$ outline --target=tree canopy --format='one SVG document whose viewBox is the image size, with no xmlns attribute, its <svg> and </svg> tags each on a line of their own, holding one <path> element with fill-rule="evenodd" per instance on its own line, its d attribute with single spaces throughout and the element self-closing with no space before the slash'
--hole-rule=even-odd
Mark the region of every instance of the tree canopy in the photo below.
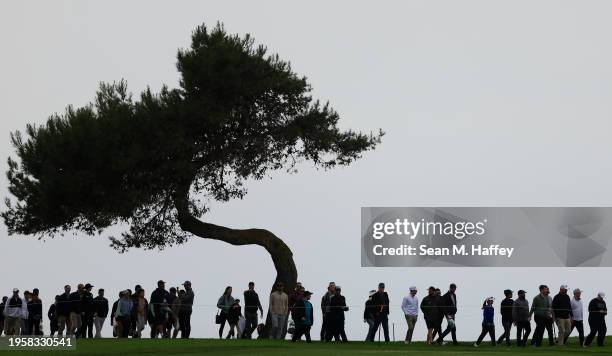
<svg viewBox="0 0 612 356">
<path fill-rule="evenodd" d="M 7 208 L 2 214 L 10 234 L 49 236 L 75 230 L 94 235 L 115 224 L 125 224 L 129 227 L 120 237 L 112 238 L 113 246 L 121 250 L 129 248 L 160 248 L 185 242 L 191 233 L 212 239 L 227 233 L 225 242 L 241 244 L 239 240 L 231 241 L 230 230 L 210 224 L 199 235 L 194 226 L 207 210 L 207 199 L 225 201 L 246 195 L 245 180 L 258 180 L 279 169 L 294 170 L 299 162 L 310 161 L 316 166 L 326 169 L 350 164 L 365 151 L 375 148 L 383 135 L 382 131 L 366 134 L 338 129 L 339 114 L 328 104 L 313 100 L 307 79 L 294 73 L 289 63 L 269 54 L 264 46 L 256 44 L 251 36 L 228 35 L 221 24 L 210 30 L 203 25 L 193 31 L 190 48 L 178 50 L 177 65 L 180 76 L 179 88 L 163 87 L 157 94 L 148 89 L 135 98 L 128 91 L 126 82 L 102 83 L 93 102 L 82 107 L 68 106 L 64 113 L 51 115 L 44 125 L 27 125 L 25 131 L 10 134 L 17 158 L 9 158 L 7 175 L 11 197 L 6 199 Z M 261 244 L 270 251 L 274 246 Z"/>
</svg>

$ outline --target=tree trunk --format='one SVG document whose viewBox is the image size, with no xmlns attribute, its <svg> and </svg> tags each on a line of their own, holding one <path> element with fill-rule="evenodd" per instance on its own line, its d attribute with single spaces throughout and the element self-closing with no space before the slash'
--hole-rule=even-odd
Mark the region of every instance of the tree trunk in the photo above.
<svg viewBox="0 0 612 356">
<path fill-rule="evenodd" d="M 264 229 L 233 229 L 204 222 L 193 216 L 188 209 L 188 196 L 174 202 L 178 212 L 178 219 L 181 229 L 203 238 L 212 239 L 226 242 L 233 245 L 258 245 L 264 247 L 270 255 L 274 264 L 277 273 L 274 285 L 279 282 L 283 283 L 286 292 L 293 290 L 297 281 L 297 272 L 291 249 L 279 238 L 272 233 Z M 270 319 L 269 312 L 266 321 L 266 332 L 270 329 Z"/>
</svg>

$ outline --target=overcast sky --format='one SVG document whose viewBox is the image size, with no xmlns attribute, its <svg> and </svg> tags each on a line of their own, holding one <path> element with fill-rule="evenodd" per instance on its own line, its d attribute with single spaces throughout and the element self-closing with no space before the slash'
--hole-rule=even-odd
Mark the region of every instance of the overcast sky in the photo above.
<svg viewBox="0 0 612 356">
<path fill-rule="evenodd" d="M 23 129 L 27 123 L 43 123 L 50 114 L 63 111 L 67 104 L 83 105 L 92 99 L 99 82 L 126 79 L 131 91 L 139 92 L 148 85 L 157 91 L 164 82 L 174 88 L 179 81 L 175 63 L 177 49 L 189 45 L 191 31 L 202 22 L 211 26 L 221 20 L 229 33 L 249 34 L 291 63 L 296 71 L 309 77 L 316 98 L 328 100 L 341 115 L 341 127 L 369 132 L 381 128 L 387 132 L 381 146 L 348 168 L 325 172 L 303 166 L 299 174 L 274 173 L 273 178 L 251 183 L 245 199 L 212 207 L 205 220 L 238 228 L 265 227 L 284 239 L 293 250 L 301 281 L 314 295 L 316 336 L 320 327 L 319 301 L 329 280 L 341 285 L 352 309 L 347 315 L 347 334 L 352 341 L 366 337 L 361 309 L 368 292 L 380 281 L 386 281 L 391 300 L 391 322 L 395 322 L 396 338 L 402 339 L 406 326 L 399 305 L 410 285 L 417 285 L 422 297 L 430 284 L 445 290 L 450 282 L 458 283 L 458 334 L 461 340 L 475 340 L 480 330 L 482 300 L 489 295 L 502 296 L 503 288 L 526 289 L 532 298 L 540 283 L 548 283 L 555 294 L 560 283 L 583 288 L 588 300 L 600 289 L 612 293 L 608 268 L 432 268 L 360 268 L 360 206 L 611 206 L 611 148 L 612 81 L 611 2 L 602 1 L 309 1 L 12 1 L 0 3 L 0 158 L 5 172 L 7 157 L 13 154 L 8 133 Z M 238 247 L 195 237 L 187 244 L 162 251 L 133 251 L 121 255 L 108 247 L 107 232 L 100 237 L 70 236 L 41 242 L 31 238 L 8 237 L 4 225 L 0 229 L 2 276 L 0 286 L 1 295 L 10 295 L 11 288 L 40 288 L 45 310 L 64 284 L 87 282 L 106 289 L 111 301 L 120 290 L 142 284 L 149 294 L 160 277 L 174 285 L 191 279 L 196 296 L 192 336 L 215 337 L 215 303 L 226 285 L 232 285 L 240 297 L 249 280 L 254 280 L 265 304 L 275 273 L 267 253 L 259 247 Z M 419 320 L 415 337 L 423 339 L 426 331 L 423 319 Z M 2 197 L 7 195 L 5 176 L 0 181 Z M 108 321 L 103 334 L 111 333 Z"/>
</svg>

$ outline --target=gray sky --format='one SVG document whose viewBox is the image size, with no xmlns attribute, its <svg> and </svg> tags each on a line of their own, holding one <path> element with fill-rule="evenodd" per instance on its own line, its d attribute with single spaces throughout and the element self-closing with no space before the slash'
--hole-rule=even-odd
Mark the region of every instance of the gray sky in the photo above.
<svg viewBox="0 0 612 356">
<path fill-rule="evenodd" d="M 342 285 L 352 310 L 347 314 L 347 335 L 354 340 L 366 337 L 361 311 L 368 292 L 380 281 L 388 283 L 397 338 L 401 340 L 406 326 L 399 305 L 410 284 L 418 286 L 422 297 L 429 284 L 445 289 L 450 282 L 458 283 L 458 336 L 473 341 L 480 331 L 480 302 L 489 295 L 501 297 L 503 288 L 526 289 L 532 297 L 540 283 L 549 283 L 554 293 L 561 283 L 583 288 L 588 300 L 600 289 L 611 291 L 609 269 L 441 268 L 360 268 L 360 206 L 610 206 L 612 167 L 608 162 L 611 142 L 612 56 L 610 1 L 382 1 L 378 2 L 316 1 L 305 3 L 278 1 L 3 1 L 0 6 L 0 99 L 1 160 L 12 154 L 8 132 L 23 129 L 27 123 L 43 123 L 51 112 L 62 112 L 67 104 L 83 105 L 92 99 L 99 82 L 126 79 L 132 92 L 178 83 L 175 59 L 177 48 L 188 46 L 191 31 L 199 24 L 223 21 L 229 33 L 250 34 L 310 78 L 316 98 L 330 101 L 342 116 L 341 127 L 369 131 L 381 128 L 387 132 L 382 145 L 348 168 L 325 172 L 305 166 L 297 175 L 274 174 L 274 178 L 252 183 L 246 199 L 213 206 L 205 220 L 238 228 L 265 227 L 284 239 L 293 249 L 300 279 L 314 294 L 316 336 L 320 325 L 319 301 L 329 280 Z M 40 288 L 46 308 L 65 283 L 89 282 L 105 289 L 112 300 L 119 290 L 141 283 L 149 294 L 160 277 L 175 285 L 190 278 L 196 294 L 192 336 L 215 337 L 214 304 L 226 285 L 232 285 L 239 296 L 252 279 L 265 302 L 275 274 L 270 259 L 260 247 L 237 247 L 195 237 L 187 244 L 160 252 L 134 251 L 121 255 L 108 247 L 107 234 L 100 237 L 68 236 L 42 242 L 25 238 L 8 238 L 4 226 L 0 227 L 4 273 L 0 286 L 6 296 L 12 288 Z M 426 333 L 422 318 L 414 336 L 421 340 Z M 0 181 L 2 196 L 7 195 L 4 175 Z"/>
</svg>

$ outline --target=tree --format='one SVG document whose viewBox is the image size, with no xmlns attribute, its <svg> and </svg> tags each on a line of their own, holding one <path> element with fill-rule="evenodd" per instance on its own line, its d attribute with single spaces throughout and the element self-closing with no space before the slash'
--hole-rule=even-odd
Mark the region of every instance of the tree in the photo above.
<svg viewBox="0 0 612 356">
<path fill-rule="evenodd" d="M 177 66 L 181 76 L 180 88 L 171 89 L 165 86 L 155 95 L 149 88 L 133 99 L 124 81 L 101 85 L 93 102 L 81 108 L 68 106 L 64 114 L 52 114 L 44 125 L 27 125 L 24 136 L 20 131 L 10 134 L 18 159 L 9 158 L 7 175 L 11 197 L 6 199 L 7 210 L 1 213 L 10 234 L 34 235 L 41 238 L 71 231 L 99 234 L 112 225 L 123 224 L 128 227 L 120 237 L 111 237 L 111 245 L 122 252 L 130 248 L 160 249 L 185 242 L 191 234 L 236 245 L 255 244 L 264 247 L 270 254 L 277 272 L 276 279 L 292 289 L 297 279 L 297 272 L 290 248 L 271 232 L 261 229 L 238 230 L 202 221 L 209 200 L 226 201 L 246 195 L 243 183 L 246 179 L 260 180 L 274 170 L 285 169 L 293 173 L 299 162 L 310 161 L 316 166 L 326 169 L 349 164 L 380 143 L 383 131 L 369 135 L 338 129 L 339 114 L 328 105 L 312 100 L 307 80 L 293 72 L 289 63 L 274 55 L 268 55 L 265 47 L 256 45 L 250 36 L 228 35 L 221 24 L 209 31 L 203 24 L 193 32 L 190 49 L 179 50 Z"/>
</svg>

